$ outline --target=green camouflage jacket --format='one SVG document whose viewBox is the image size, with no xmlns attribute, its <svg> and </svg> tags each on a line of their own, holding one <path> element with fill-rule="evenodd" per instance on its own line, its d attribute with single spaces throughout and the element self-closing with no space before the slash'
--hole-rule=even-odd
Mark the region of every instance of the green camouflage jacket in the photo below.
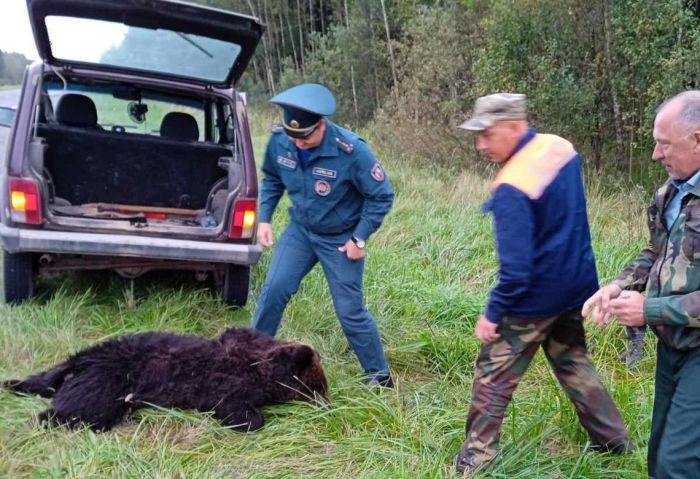
<svg viewBox="0 0 700 479">
<path fill-rule="evenodd" d="M 683 200 L 680 214 L 670 230 L 666 228 L 663 218 L 663 212 L 675 189 L 669 180 L 655 193 L 652 205 L 648 209 L 647 221 L 650 232 L 650 245 L 642 250 L 634 262 L 618 275 L 614 282 L 622 288 L 646 293 L 646 299 L 644 303 L 644 315 L 646 323 L 652 326 L 658 337 L 668 345 L 680 350 L 687 350 L 700 346 L 700 184 L 691 190 Z"/>
</svg>

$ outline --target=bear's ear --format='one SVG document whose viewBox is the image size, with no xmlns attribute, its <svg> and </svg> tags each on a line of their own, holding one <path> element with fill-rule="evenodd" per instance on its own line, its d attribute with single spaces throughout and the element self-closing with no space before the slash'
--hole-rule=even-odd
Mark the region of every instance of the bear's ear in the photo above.
<svg viewBox="0 0 700 479">
<path fill-rule="evenodd" d="M 281 345 L 269 351 L 268 356 L 273 362 L 295 365 L 301 369 L 308 367 L 311 363 L 313 359 L 314 353 L 313 349 L 306 345 L 295 343 Z"/>
</svg>

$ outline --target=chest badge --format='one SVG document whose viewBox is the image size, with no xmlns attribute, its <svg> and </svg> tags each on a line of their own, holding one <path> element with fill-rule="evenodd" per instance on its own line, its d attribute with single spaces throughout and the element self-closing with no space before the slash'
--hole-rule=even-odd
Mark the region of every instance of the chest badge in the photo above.
<svg viewBox="0 0 700 479">
<path fill-rule="evenodd" d="M 329 178 L 335 179 L 337 177 L 337 173 L 335 170 L 325 169 L 327 168 L 314 167 L 312 171 L 312 174 Z"/>
<path fill-rule="evenodd" d="M 278 156 L 276 160 L 277 163 L 287 168 L 292 170 L 296 168 L 297 163 L 296 161 L 286 157 L 280 156 Z"/>
<path fill-rule="evenodd" d="M 324 180 L 317 180 L 315 183 L 315 192 L 320 196 L 324 196 L 324 197 L 330 194 L 331 190 L 331 186 L 330 186 L 329 182 L 328 182 Z"/>
</svg>

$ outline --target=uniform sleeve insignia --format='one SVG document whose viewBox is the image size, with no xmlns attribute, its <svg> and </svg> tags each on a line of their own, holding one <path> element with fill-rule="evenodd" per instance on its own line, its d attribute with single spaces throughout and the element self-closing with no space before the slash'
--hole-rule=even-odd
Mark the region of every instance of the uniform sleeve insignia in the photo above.
<svg viewBox="0 0 700 479">
<path fill-rule="evenodd" d="M 281 124 L 277 123 L 273 123 L 271 127 L 271 132 L 274 133 L 278 133 L 283 131 L 284 130 Z"/>
<path fill-rule="evenodd" d="M 371 175 L 373 179 L 379 182 L 380 182 L 384 181 L 385 177 L 385 173 L 383 169 L 379 163 L 377 161 L 373 167 L 371 171 Z"/>
<path fill-rule="evenodd" d="M 339 137 L 336 137 L 336 142 L 339 147 L 346 153 L 352 153 L 354 146 L 352 143 L 350 143 Z"/>
</svg>

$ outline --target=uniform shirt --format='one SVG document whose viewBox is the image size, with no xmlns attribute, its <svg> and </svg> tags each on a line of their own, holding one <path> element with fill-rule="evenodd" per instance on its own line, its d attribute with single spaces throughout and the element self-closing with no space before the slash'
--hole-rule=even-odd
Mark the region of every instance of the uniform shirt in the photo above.
<svg viewBox="0 0 700 479">
<path fill-rule="evenodd" d="M 540 135 L 531 129 L 520 141 L 492 184 L 492 196 L 485 204 L 483 210 L 493 213 L 497 251 L 499 259 L 499 281 L 491 291 L 485 314 L 490 321 L 497 323 L 505 316 L 538 319 L 561 313 L 581 306 L 598 288 L 595 261 L 591 245 L 579 155 L 568 141 L 554 135 Z"/>
<path fill-rule="evenodd" d="M 312 155 L 316 148 L 302 149 L 297 148 L 297 155 L 301 163 L 302 168 L 305 168 L 308 164 Z"/>
<path fill-rule="evenodd" d="M 289 210 L 290 218 L 317 234 L 332 234 L 349 233 L 358 238 L 366 240 L 378 229 L 393 203 L 394 193 L 382 167 L 367 144 L 356 134 L 326 119 L 326 129 L 322 142 L 311 154 L 306 165 L 302 165 L 296 147 L 289 139 L 281 127 L 273 127 L 273 133 L 268 143 L 262 168 L 264 175 L 261 188 L 259 212 L 260 221 L 269 223 L 282 194 L 287 191 L 292 204 Z"/>
</svg>

